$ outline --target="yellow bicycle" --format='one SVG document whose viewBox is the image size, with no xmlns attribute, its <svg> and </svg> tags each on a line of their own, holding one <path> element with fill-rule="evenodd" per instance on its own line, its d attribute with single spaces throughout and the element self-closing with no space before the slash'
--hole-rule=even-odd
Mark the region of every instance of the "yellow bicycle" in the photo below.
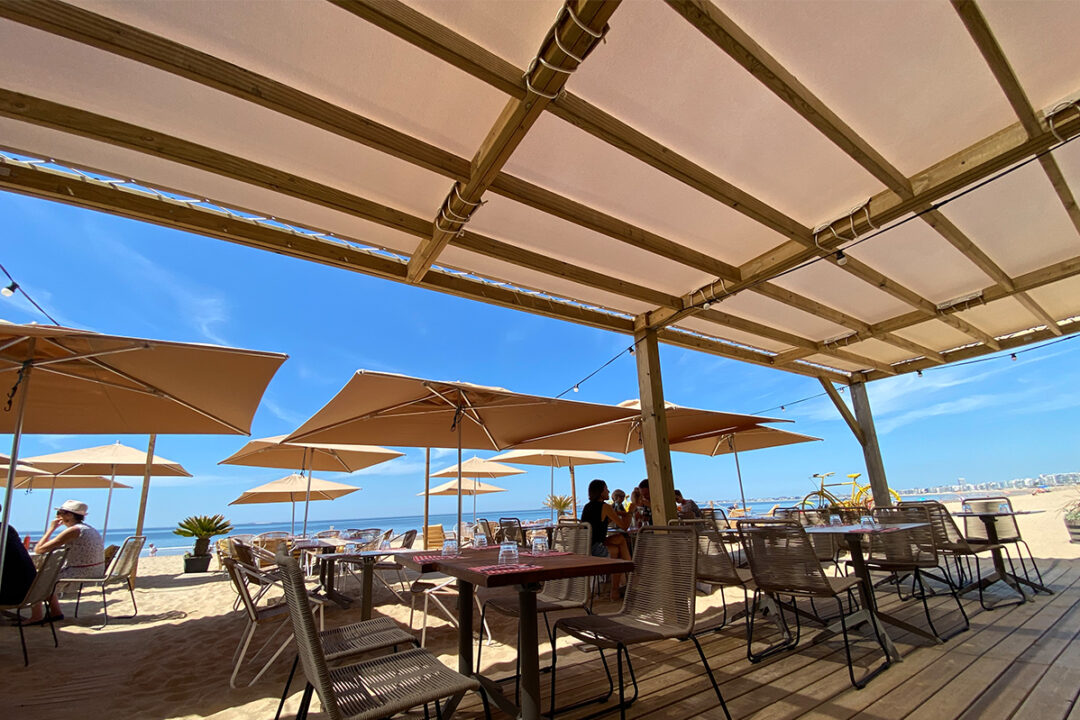
<svg viewBox="0 0 1080 720">
<path fill-rule="evenodd" d="M 835 474 L 833 471 L 826 473 L 816 473 L 811 476 L 820 480 L 820 487 L 803 498 L 801 506 L 808 509 L 826 509 L 834 507 L 867 509 L 873 507 L 873 497 L 871 488 L 869 484 L 863 485 L 857 481 L 861 473 L 848 474 L 849 482 L 827 483 L 826 479 Z M 848 498 L 842 499 L 827 488 L 840 486 L 851 486 L 851 492 Z M 889 489 L 890 496 L 894 503 L 899 503 L 901 498 L 895 491 Z"/>
</svg>

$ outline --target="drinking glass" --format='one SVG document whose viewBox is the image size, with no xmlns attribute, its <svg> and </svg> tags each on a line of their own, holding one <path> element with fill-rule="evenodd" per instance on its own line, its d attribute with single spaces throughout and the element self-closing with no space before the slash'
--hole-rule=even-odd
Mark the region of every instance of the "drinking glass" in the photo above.
<svg viewBox="0 0 1080 720">
<path fill-rule="evenodd" d="M 477 532 L 474 536 L 474 547 L 479 548 L 486 548 L 488 544 L 486 535 L 481 532 Z"/>
<path fill-rule="evenodd" d="M 843 520 L 839 515 L 835 515 L 830 517 L 829 525 L 839 526 L 843 525 Z"/>
<path fill-rule="evenodd" d="M 998 512 L 1002 513 L 1006 513 L 1010 512 L 1009 504 L 1005 502 L 1001 502 L 1003 503 L 999 503 Z"/>
<path fill-rule="evenodd" d="M 532 553 L 535 555 L 540 555 L 548 553 L 548 542 L 546 536 L 538 536 L 533 538 L 532 543 Z"/>
<path fill-rule="evenodd" d="M 442 549 L 442 555 L 447 556 L 456 555 L 458 550 L 457 541 L 452 539 L 448 539 L 444 541 Z"/>
<path fill-rule="evenodd" d="M 518 548 L 516 543 L 512 541 L 505 541 L 500 546 L 498 564 L 503 565 L 514 564 L 518 564 Z"/>
<path fill-rule="evenodd" d="M 864 527 L 873 527 L 874 523 L 873 517 L 869 515 L 865 515 L 860 518 L 861 525 Z"/>
</svg>

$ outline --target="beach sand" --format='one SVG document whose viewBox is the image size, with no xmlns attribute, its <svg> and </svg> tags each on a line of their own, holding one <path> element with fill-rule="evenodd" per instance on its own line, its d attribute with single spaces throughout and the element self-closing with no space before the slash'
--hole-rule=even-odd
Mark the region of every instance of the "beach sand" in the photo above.
<svg viewBox="0 0 1080 720">
<path fill-rule="evenodd" d="M 293 656 L 287 650 L 255 686 L 233 690 L 229 686 L 233 653 L 247 622 L 243 613 L 231 610 L 235 595 L 223 571 L 184 576 L 181 557 L 142 558 L 137 588 L 138 616 L 130 619 L 130 597 L 120 589 L 110 590 L 110 622 L 105 629 L 96 629 L 102 622 L 100 595 L 84 594 L 79 618 L 73 618 L 74 599 L 61 601 L 67 619 L 58 625 L 60 647 L 55 649 L 47 626 L 26 628 L 31 666 L 23 668 L 16 627 L 4 627 L 0 644 L 0 665 L 4 677 L 0 703 L 0 718 L 30 720 L 74 713 L 83 718 L 135 719 L 202 718 L 229 720 L 254 717 L 272 718 Z M 1080 544 L 1070 544 L 1062 520 L 1062 505 L 1080 496 L 1080 490 L 1066 488 L 1039 495 L 1019 494 L 1011 496 L 1016 509 L 1045 510 L 1042 514 L 1018 517 L 1020 527 L 1036 558 L 1080 558 Z M 496 644 L 483 648 L 484 671 L 500 676 L 513 672 L 515 627 L 513 620 L 492 613 L 490 622 Z M 456 667 L 456 629 L 435 611 L 429 621 L 427 646 L 451 667 Z M 384 590 L 376 591 L 376 613 L 390 617 L 408 629 L 409 609 Z M 327 609 L 327 628 L 360 620 L 358 604 L 351 610 Z M 714 614 L 720 595 L 698 597 L 698 617 Z M 295 680 L 283 717 L 294 716 L 304 681 Z M 263 663 L 246 663 L 239 678 L 245 684 Z M 597 612 L 616 610 L 615 604 L 597 601 Z M 264 628 L 256 633 L 253 649 L 272 631 Z M 345 591 L 358 595 L 358 585 L 350 583 Z M 741 593 L 732 593 L 728 598 L 741 602 Z M 572 662 L 577 651 L 570 651 L 565 659 Z M 546 650 L 540 660 L 546 665 Z M 419 613 L 415 627 L 419 635 Z"/>
</svg>

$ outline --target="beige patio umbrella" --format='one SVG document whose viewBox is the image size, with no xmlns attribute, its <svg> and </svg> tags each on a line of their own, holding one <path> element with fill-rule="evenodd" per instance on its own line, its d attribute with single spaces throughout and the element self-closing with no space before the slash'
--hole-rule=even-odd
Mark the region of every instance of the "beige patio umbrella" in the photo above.
<svg viewBox="0 0 1080 720">
<path fill-rule="evenodd" d="M 295 512 L 296 502 L 300 500 L 306 501 L 333 500 L 360 490 L 360 487 L 306 476 L 298 472 L 243 492 L 240 496 L 229 505 L 286 502 L 292 503 L 291 532 L 295 531 Z"/>
<path fill-rule="evenodd" d="M 270 379 L 285 360 L 285 355 L 205 345 L 105 335 L 64 327 L 0 323 L 0 386 L 7 387 L 13 412 L 0 413 L 0 433 L 12 433 L 11 462 L 17 462 L 22 433 L 109 434 L 199 433 L 214 434 L 247 434 L 255 411 Z M 15 470 L 11 468 L 6 486 L 0 529 L 0 577 L 5 553 Z"/>
<path fill-rule="evenodd" d="M 69 475 L 109 475 L 111 481 L 101 533 L 104 539 L 107 531 L 113 489 L 117 487 L 129 488 L 115 483 L 115 476 L 145 476 L 148 469 L 151 476 L 190 477 L 192 476 L 178 463 L 154 455 L 148 464 L 146 452 L 117 443 L 38 456 L 25 461 L 59 477 Z"/>
<path fill-rule="evenodd" d="M 94 475 L 79 476 L 75 475 L 58 476 L 54 475 L 36 475 L 16 481 L 15 489 L 31 490 L 49 488 L 49 498 L 46 505 L 45 522 L 43 533 L 47 531 L 53 508 L 53 501 L 55 489 L 102 489 L 108 488 L 123 489 L 131 489 L 131 486 L 118 482 L 113 479 Z"/>
<path fill-rule="evenodd" d="M 456 477 L 460 474 L 461 478 L 473 480 L 472 487 L 474 491 L 466 492 L 467 486 L 463 484 L 461 494 L 469 494 L 473 496 L 473 522 L 476 523 L 476 495 L 486 492 L 499 492 L 504 490 L 493 486 L 475 482 L 481 478 L 496 478 L 522 474 L 526 471 L 474 456 L 460 464 L 460 473 L 458 465 L 451 466 L 432 474 L 431 477 Z M 432 491 L 428 495 L 441 494 L 458 494 L 456 493 L 436 493 Z M 482 486 L 495 489 L 491 490 L 478 489 Z"/>
<path fill-rule="evenodd" d="M 594 464 L 622 462 L 621 460 L 599 452 L 583 450 L 541 450 L 512 450 L 493 457 L 491 460 L 500 460 L 507 463 L 547 466 L 551 467 L 551 489 L 550 494 L 554 496 L 554 470 L 558 467 L 568 467 L 570 476 L 573 506 L 575 517 L 577 508 L 576 491 L 575 466 Z"/>
<path fill-rule="evenodd" d="M 298 469 L 302 475 L 306 471 L 310 480 L 312 471 L 351 473 L 402 456 L 401 452 L 377 446 L 364 445 L 310 443 L 303 442 L 291 443 L 283 442 L 285 436 L 281 435 L 250 441 L 234 454 L 218 463 L 225 464 L 290 469 Z M 308 505 L 306 501 L 302 534 L 307 534 Z"/>
<path fill-rule="evenodd" d="M 559 433 L 573 428 L 598 424 L 635 416 L 636 412 L 630 409 L 515 393 L 504 389 L 457 382 L 435 381 L 400 375 L 361 370 L 324 407 L 287 438 L 287 442 L 370 443 L 396 446 L 457 448 L 459 465 L 463 448 L 482 450 L 503 450 L 530 439 Z M 457 520 L 461 526 L 462 504 L 459 493 Z"/>
</svg>

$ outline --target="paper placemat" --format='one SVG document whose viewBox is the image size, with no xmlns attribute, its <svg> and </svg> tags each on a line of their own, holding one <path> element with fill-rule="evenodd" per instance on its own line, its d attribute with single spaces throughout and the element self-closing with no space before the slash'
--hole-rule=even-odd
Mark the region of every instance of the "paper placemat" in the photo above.
<svg viewBox="0 0 1080 720">
<path fill-rule="evenodd" d="M 412 559 L 419 564 L 425 564 L 431 562 L 436 562 L 442 560 L 460 559 L 465 556 L 458 554 L 451 555 L 433 554 L 428 555 L 418 555 L 412 556 Z"/>
<path fill-rule="evenodd" d="M 506 565 L 497 565 L 481 566 L 470 568 L 472 570 L 487 575 L 511 573 L 539 569 L 543 566 L 527 564 L 508 564 Z"/>
</svg>

